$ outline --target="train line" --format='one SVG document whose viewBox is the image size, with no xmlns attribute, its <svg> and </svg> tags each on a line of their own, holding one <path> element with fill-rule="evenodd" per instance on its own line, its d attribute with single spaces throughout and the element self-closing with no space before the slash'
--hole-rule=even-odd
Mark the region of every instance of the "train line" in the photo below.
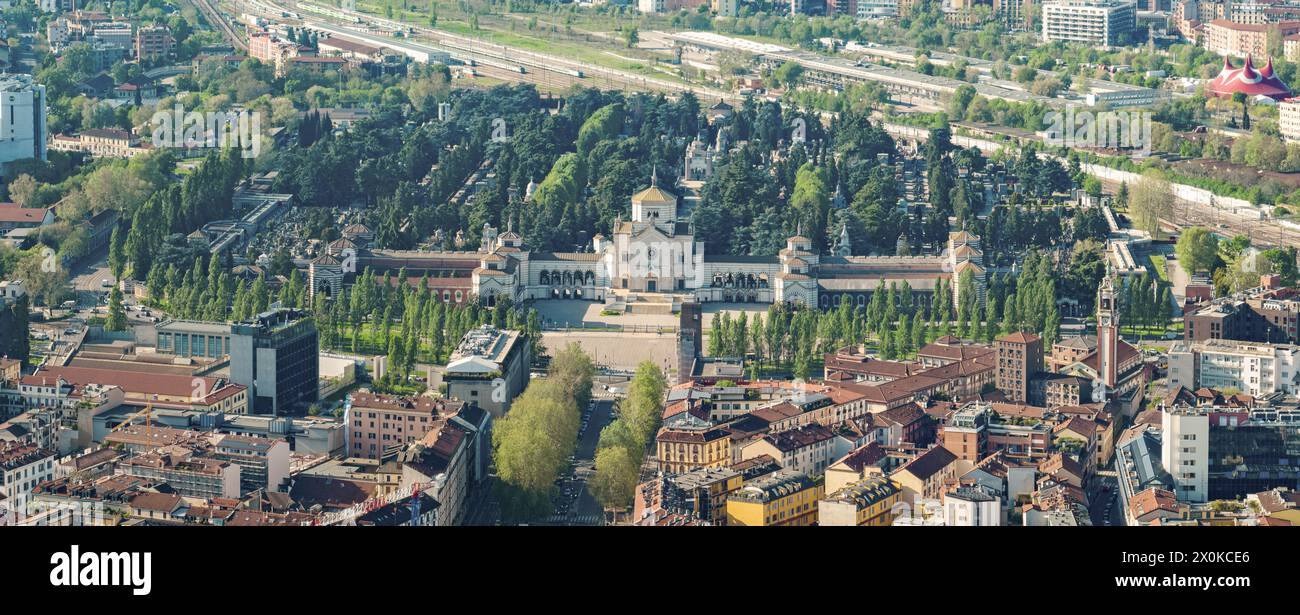
<svg viewBox="0 0 1300 615">
<path fill-rule="evenodd" d="M 240 51 L 247 52 L 248 45 L 231 25 L 221 14 L 217 7 L 212 4 L 210 0 L 191 0 L 196 7 L 208 22 L 214 27 L 219 29 L 223 37 L 227 42 Z"/>
</svg>

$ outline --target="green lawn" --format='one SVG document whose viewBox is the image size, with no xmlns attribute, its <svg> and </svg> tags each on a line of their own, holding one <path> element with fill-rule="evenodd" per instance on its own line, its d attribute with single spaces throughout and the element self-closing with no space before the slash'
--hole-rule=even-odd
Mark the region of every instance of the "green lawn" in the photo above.
<svg viewBox="0 0 1300 615">
<path fill-rule="evenodd" d="M 1167 269 L 1167 261 L 1165 257 L 1161 255 L 1150 255 L 1150 259 L 1153 271 L 1159 278 L 1162 283 L 1169 285 L 1170 281 Z"/>
</svg>

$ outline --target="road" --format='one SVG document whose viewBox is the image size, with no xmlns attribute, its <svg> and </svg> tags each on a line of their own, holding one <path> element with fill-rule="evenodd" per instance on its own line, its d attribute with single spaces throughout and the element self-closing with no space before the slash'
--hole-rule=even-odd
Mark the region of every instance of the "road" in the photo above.
<svg viewBox="0 0 1300 615">
<path fill-rule="evenodd" d="M 1124 520 L 1118 504 L 1116 478 L 1113 471 L 1101 471 L 1094 479 L 1094 493 L 1090 493 L 1089 512 L 1093 526 L 1124 526 Z"/>
<path fill-rule="evenodd" d="M 583 421 L 587 426 L 580 433 L 573 459 L 573 471 L 557 480 L 557 491 L 554 499 L 555 513 L 551 517 L 533 522 L 532 525 L 593 526 L 604 525 L 604 510 L 589 492 L 587 483 L 594 471 L 594 459 L 601 430 L 612 421 L 612 413 L 617 403 L 617 396 L 604 388 L 611 385 L 625 393 L 627 378 L 620 376 L 598 376 L 593 387 L 593 403 L 591 409 L 583 412 Z M 469 505 L 470 511 L 466 521 L 466 525 L 496 525 L 500 523 L 500 505 L 495 495 L 495 476 L 478 489 Z"/>
<path fill-rule="evenodd" d="M 580 435 L 575 457 L 573 475 L 561 482 L 556 514 L 547 520 L 546 524 L 565 525 L 604 525 L 603 508 L 595 499 L 587 488 L 587 482 L 594 473 L 594 459 L 601 430 L 611 422 L 611 415 L 615 402 L 610 399 L 593 400 L 593 407 L 589 414 L 584 414 L 584 422 L 586 426 Z"/>
</svg>

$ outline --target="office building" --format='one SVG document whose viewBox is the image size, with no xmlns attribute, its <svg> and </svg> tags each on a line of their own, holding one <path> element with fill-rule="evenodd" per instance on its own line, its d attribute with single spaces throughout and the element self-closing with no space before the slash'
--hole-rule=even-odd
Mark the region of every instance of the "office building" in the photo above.
<svg viewBox="0 0 1300 615">
<path fill-rule="evenodd" d="M 230 371 L 233 382 L 249 387 L 253 413 L 279 415 L 292 412 L 318 400 L 319 354 L 317 329 L 314 320 L 307 312 L 290 309 L 277 309 L 260 314 L 249 321 L 232 325 L 230 337 Z"/>
<path fill-rule="evenodd" d="M 1246 495 L 1279 487 L 1300 488 L 1300 430 L 1296 426 L 1300 419 L 1295 412 L 1280 412 L 1270 409 L 1252 409 L 1217 407 L 1164 406 L 1161 410 L 1162 445 L 1161 463 L 1172 476 L 1173 490 L 1179 501 L 1201 503 L 1222 499 L 1238 499 Z"/>
<path fill-rule="evenodd" d="M 1122 45 L 1136 28 L 1136 6 L 1134 2 L 1119 0 L 1056 0 L 1042 5 L 1042 37 L 1045 42 L 1064 41 L 1107 47 Z"/>
<path fill-rule="evenodd" d="M 180 357 L 202 359 L 219 359 L 230 355 L 230 339 L 232 326 L 228 323 L 186 320 L 175 320 L 169 319 L 155 325 L 156 351 L 163 354 L 172 354 Z"/>
<path fill-rule="evenodd" d="M 506 415 L 514 398 L 524 391 L 528 383 L 531 346 L 530 339 L 519 331 L 498 329 L 488 324 L 467 332 L 451 355 L 442 378 L 447 387 L 447 396 L 472 403 L 486 410 L 496 419 Z"/>
</svg>

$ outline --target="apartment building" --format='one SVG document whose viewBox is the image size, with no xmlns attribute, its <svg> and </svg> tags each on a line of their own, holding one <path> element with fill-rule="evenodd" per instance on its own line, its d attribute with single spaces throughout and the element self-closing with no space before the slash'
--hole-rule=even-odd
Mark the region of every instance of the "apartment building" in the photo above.
<svg viewBox="0 0 1300 615">
<path fill-rule="evenodd" d="M 1300 343 L 1300 291 L 1290 288 L 1274 288 L 1270 283 L 1231 296 L 1200 304 L 1185 316 L 1184 339 L 1192 342 L 1218 339 L 1275 343 Z M 1295 130 L 1300 139 L 1300 108 L 1295 103 L 1284 101 L 1279 104 L 1279 127 L 1284 130 Z M 1272 276 L 1263 276 L 1266 282 Z"/>
<path fill-rule="evenodd" d="M 1029 385 L 1031 376 L 1043 369 L 1043 348 L 1041 338 L 1036 334 L 1021 332 L 1015 332 L 997 338 L 995 346 L 997 350 L 997 388 L 1004 393 L 1009 401 L 1018 402 L 1025 402 L 1030 398 Z"/>
<path fill-rule="evenodd" d="M 442 398 L 389 396 L 363 391 L 352 394 L 345 420 L 347 427 L 348 455 L 352 457 L 378 459 L 387 452 L 403 448 L 421 439 L 430 431 L 440 426 L 448 417 L 456 415 L 464 408 L 465 403 L 455 399 Z"/>
<path fill-rule="evenodd" d="M 891 524 L 895 515 L 895 505 L 901 497 L 902 489 L 897 483 L 885 477 L 871 477 L 845 486 L 828 495 L 818 503 L 818 522 L 820 526 L 886 526 Z"/>
<path fill-rule="evenodd" d="M 1130 1 L 1116 0 L 1057 0 L 1042 4 L 1042 39 L 1047 42 L 1059 41 L 1072 42 L 1108 47 L 1122 44 L 1136 28 L 1136 4 Z"/>
<path fill-rule="evenodd" d="M 1250 56 L 1261 60 L 1269 56 L 1268 45 L 1269 31 L 1275 29 L 1284 37 L 1300 33 L 1300 21 L 1285 21 L 1269 24 L 1264 22 L 1254 23 L 1225 19 L 1215 19 L 1205 24 L 1202 29 L 1202 45 L 1208 50 L 1220 55 L 1242 58 Z"/>
<path fill-rule="evenodd" d="M 806 526 L 815 524 L 818 514 L 818 502 L 824 494 L 824 484 L 805 475 L 787 470 L 782 470 L 768 476 L 751 481 L 727 497 L 727 525 L 742 526 Z"/>
<path fill-rule="evenodd" d="M 137 60 L 148 63 L 152 63 L 171 59 L 175 54 L 175 41 L 170 31 L 166 26 L 156 25 L 138 28 L 135 38 L 135 55 Z"/>
<path fill-rule="evenodd" d="M 0 499 L 12 512 L 20 512 L 33 490 L 40 483 L 54 478 L 56 456 L 54 451 L 31 444 L 12 442 L 0 442 Z"/>
<path fill-rule="evenodd" d="M 656 435 L 656 457 L 660 471 L 677 474 L 704 468 L 724 467 L 731 464 L 731 434 L 728 430 L 684 412 L 666 423 Z"/>
<path fill-rule="evenodd" d="M 1278 127 L 1280 135 L 1288 142 L 1300 142 L 1300 98 L 1289 98 L 1278 102 L 1277 106 L 1278 112 Z M 1300 58 L 1300 40 L 1296 40 L 1298 50 L 1296 55 Z"/>
<path fill-rule="evenodd" d="M 264 489 L 269 492 L 286 491 L 290 465 L 290 445 L 286 440 L 277 438 L 273 439 L 254 436 L 227 434 L 214 434 L 210 440 L 214 457 L 240 465 L 241 489 L 246 492 L 258 489 Z"/>
<path fill-rule="evenodd" d="M 741 450 L 741 460 L 747 460 L 763 455 L 768 455 L 775 459 L 783 468 L 809 476 L 817 477 L 823 475 L 831 460 L 831 444 L 834 434 L 830 429 L 822 425 L 814 423 L 797 428 L 765 435 L 744 446 Z"/>
<path fill-rule="evenodd" d="M 956 478 L 960 464 L 958 457 L 944 447 L 936 446 L 919 455 L 914 459 L 900 467 L 891 474 L 890 478 L 902 488 L 902 501 L 914 504 L 920 500 L 937 500 L 942 493 L 945 483 Z M 967 463 L 966 468 L 972 467 Z"/>
<path fill-rule="evenodd" d="M 1191 390 L 1206 387 L 1217 389 L 1235 389 L 1258 398 L 1276 393 L 1294 395 L 1300 393 L 1300 346 L 1288 344 L 1267 344 L 1216 339 L 1200 342 L 1178 342 L 1171 347 L 1168 356 L 1168 380 L 1171 391 L 1181 387 Z"/>
<path fill-rule="evenodd" d="M 138 454 L 118 462 L 118 471 L 123 474 L 166 483 L 180 495 L 199 498 L 240 498 L 243 493 L 241 486 L 241 466 L 236 463 L 212 457 L 184 445 L 176 445 L 156 449 Z"/>
<path fill-rule="evenodd" d="M 45 86 L 34 82 L 31 76 L 19 74 L 0 75 L 0 165 L 27 158 L 47 159 L 47 103 Z"/>
</svg>

